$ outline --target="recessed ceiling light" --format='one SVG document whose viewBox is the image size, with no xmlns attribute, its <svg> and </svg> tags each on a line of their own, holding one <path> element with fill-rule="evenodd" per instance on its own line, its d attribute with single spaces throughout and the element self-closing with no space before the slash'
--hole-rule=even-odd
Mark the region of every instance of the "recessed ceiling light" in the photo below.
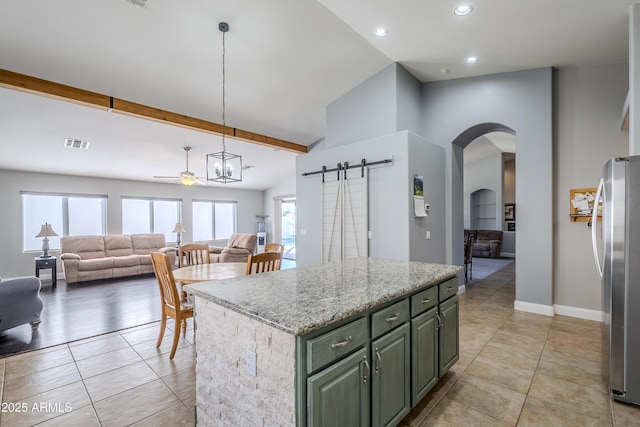
<svg viewBox="0 0 640 427">
<path fill-rule="evenodd" d="M 460 5 L 455 8 L 454 9 L 454 13 L 459 16 L 463 16 L 469 14 L 473 10 L 472 6 L 468 5 Z"/>
<path fill-rule="evenodd" d="M 375 35 L 379 37 L 383 37 L 387 35 L 388 35 L 388 31 L 385 28 L 379 27 L 374 32 Z"/>
<path fill-rule="evenodd" d="M 465 59 L 465 63 L 470 64 L 474 64 L 478 62 L 478 58 L 474 56 L 470 56 Z"/>
</svg>

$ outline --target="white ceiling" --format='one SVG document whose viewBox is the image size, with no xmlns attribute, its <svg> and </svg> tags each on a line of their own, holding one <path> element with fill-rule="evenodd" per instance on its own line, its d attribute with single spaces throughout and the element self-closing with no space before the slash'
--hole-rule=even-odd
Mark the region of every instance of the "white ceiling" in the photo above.
<svg viewBox="0 0 640 427">
<path fill-rule="evenodd" d="M 628 10 L 631 0 L 471 0 L 474 10 L 470 16 L 458 17 L 451 12 L 457 2 L 445 0 L 405 0 L 401 3 L 379 0 L 183 0 L 148 0 L 144 8 L 122 0 L 65 0 L 28 2 L 14 0 L 2 2 L 0 17 L 0 68 L 211 121 L 221 123 L 221 73 L 222 37 L 217 27 L 220 20 L 231 25 L 226 37 L 226 122 L 231 126 L 309 146 L 324 136 L 325 106 L 391 63 L 399 62 L 422 82 L 550 66 L 574 66 L 627 61 L 628 51 Z M 216 136 L 0 88 L 0 168 L 153 181 L 153 175 L 175 175 L 186 168 L 183 146 L 191 145 L 190 170 L 204 176 L 204 154 L 221 150 L 220 139 Z M 243 156 L 244 165 L 256 166 L 244 172 L 243 183 L 229 184 L 238 188 L 265 189 L 294 176 L 295 154 L 231 140 L 226 149 Z M 65 137 L 92 141 L 88 151 L 63 148 Z M 372 31 L 382 24 L 390 31 L 386 38 L 377 38 Z M 473 66 L 463 63 L 466 56 L 477 55 L 480 61 Z"/>
</svg>

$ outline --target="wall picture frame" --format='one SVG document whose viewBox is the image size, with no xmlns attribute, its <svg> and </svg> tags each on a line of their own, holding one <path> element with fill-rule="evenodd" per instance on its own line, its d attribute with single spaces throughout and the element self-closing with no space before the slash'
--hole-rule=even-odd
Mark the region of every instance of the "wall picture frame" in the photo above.
<svg viewBox="0 0 640 427">
<path fill-rule="evenodd" d="M 505 203 L 504 216 L 504 220 L 507 221 L 515 221 L 515 203 Z"/>
</svg>

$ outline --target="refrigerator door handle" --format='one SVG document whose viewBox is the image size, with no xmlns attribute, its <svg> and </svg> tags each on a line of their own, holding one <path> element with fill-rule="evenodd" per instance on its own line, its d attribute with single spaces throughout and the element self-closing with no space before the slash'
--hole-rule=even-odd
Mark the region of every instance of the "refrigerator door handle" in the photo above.
<svg viewBox="0 0 640 427">
<path fill-rule="evenodd" d="M 598 207 L 601 196 L 604 200 L 604 179 L 601 178 L 598 186 L 594 202 L 594 206 L 592 210 L 591 228 L 592 240 L 592 246 L 595 265 L 599 280 L 602 280 L 603 275 L 604 259 L 601 263 L 600 257 L 598 252 L 597 237 L 597 219 Z"/>
</svg>

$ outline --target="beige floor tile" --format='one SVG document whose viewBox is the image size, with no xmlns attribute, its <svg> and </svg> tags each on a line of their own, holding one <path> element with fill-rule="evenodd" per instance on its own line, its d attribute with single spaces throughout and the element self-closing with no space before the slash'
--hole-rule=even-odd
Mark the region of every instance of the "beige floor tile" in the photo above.
<svg viewBox="0 0 640 427">
<path fill-rule="evenodd" d="M 149 368 L 145 362 L 140 362 L 130 365 L 86 379 L 84 382 L 91 398 L 94 403 L 112 396 L 151 382 L 158 379 L 158 376 Z"/>
<path fill-rule="evenodd" d="M 89 358 L 97 355 L 110 352 L 119 349 L 127 347 L 129 345 L 126 340 L 119 335 L 112 335 L 105 338 L 80 343 L 70 347 L 73 356 L 76 361 Z"/>
<path fill-rule="evenodd" d="M 497 418 L 507 423 L 515 424 L 517 420 L 526 397 L 525 393 L 522 393 L 502 387 L 496 387 L 495 383 L 463 375 L 456 382 L 446 395 L 447 398 L 454 402 L 470 407 L 490 416 Z"/>
<path fill-rule="evenodd" d="M 606 390 L 606 384 L 602 374 L 602 368 L 600 363 L 587 360 L 581 360 L 553 350 L 549 348 L 545 348 L 541 357 L 537 372 L 544 375 L 560 379 L 586 387 L 592 387 L 601 390 Z"/>
<path fill-rule="evenodd" d="M 121 334 L 117 331 L 114 332 L 112 332 L 78 340 L 68 343 L 69 348 L 70 347 L 74 347 L 85 344 L 90 342 L 102 340 L 115 336 L 119 336 Z"/>
<path fill-rule="evenodd" d="M 193 367 L 177 371 L 161 378 L 174 393 L 182 402 L 196 399 L 196 378 L 195 365 Z"/>
<path fill-rule="evenodd" d="M 94 404 L 97 414 L 102 426 L 118 426 L 129 425 L 142 420 L 167 408 L 182 404 L 169 388 L 159 379 L 152 382 L 124 392 L 103 400 Z"/>
<path fill-rule="evenodd" d="M 505 423 L 501 420 L 495 418 L 469 407 L 450 400 L 446 397 L 444 397 L 422 423 L 421 426 L 444 426 L 459 427 L 459 426 L 496 427 L 509 426 L 514 424 Z"/>
<path fill-rule="evenodd" d="M 451 370 L 447 372 L 429 392 L 403 420 L 400 424 L 400 426 L 407 426 L 416 427 L 420 425 L 426 417 L 451 388 L 459 378 L 456 372 L 452 371 L 459 365 L 456 363 Z"/>
<path fill-rule="evenodd" d="M 77 365 L 81 375 L 85 379 L 110 371 L 139 362 L 144 361 L 132 347 L 126 347 L 111 352 L 105 353 L 78 361 Z"/>
<path fill-rule="evenodd" d="M 195 366 L 195 346 L 187 346 L 177 350 L 173 360 L 169 360 L 169 355 L 165 354 L 147 359 L 145 361 L 156 373 L 160 377 L 166 376 L 174 372 Z"/>
<path fill-rule="evenodd" d="M 160 329 L 160 323 L 154 323 L 144 328 L 128 331 L 123 331 L 121 335 L 130 345 L 134 345 L 153 340 L 157 340 Z M 165 330 L 164 339 L 173 335 L 173 329 L 166 328 Z"/>
<path fill-rule="evenodd" d="M 31 357 L 8 358 L 6 362 L 6 378 L 7 380 L 23 376 L 74 362 L 70 349 L 66 346 L 58 346 L 53 350 L 32 355 Z"/>
<path fill-rule="evenodd" d="M 640 426 L 640 407 L 624 403 L 613 401 L 612 404 L 612 410 L 615 423 L 615 426 L 626 427 L 636 427 Z"/>
<path fill-rule="evenodd" d="M 3 413 L 1 418 L 2 426 L 15 427 L 34 425 L 65 414 L 70 410 L 73 411 L 83 408 L 91 403 L 82 382 L 78 381 L 34 396 L 20 399 L 19 402 L 26 404 L 27 412 L 15 412 Z"/>
<path fill-rule="evenodd" d="M 6 402 L 18 402 L 25 398 L 39 394 L 81 380 L 80 376 L 76 366 L 73 362 L 68 364 L 41 371 L 28 375 L 14 378 L 4 382 L 3 400 Z"/>
<path fill-rule="evenodd" d="M 526 395 L 532 382 L 535 370 L 531 369 L 527 369 L 518 367 L 481 356 L 478 356 L 469 366 L 464 372 L 463 378 L 474 378 L 492 383 L 497 387 L 502 387 L 516 391 Z"/>
<path fill-rule="evenodd" d="M 74 410 L 66 414 L 58 416 L 43 423 L 38 425 L 38 427 L 67 427 L 71 426 L 94 427 L 101 427 L 93 406 L 89 405 L 77 410 Z"/>
<path fill-rule="evenodd" d="M 568 411 L 573 411 L 578 407 L 582 413 L 587 416 L 605 421 L 610 421 L 611 417 L 609 397 L 604 389 L 598 390 L 590 387 L 586 387 L 559 379 L 536 373 L 528 397 L 537 399 L 554 404 Z"/>
<path fill-rule="evenodd" d="M 133 345 L 134 350 L 144 359 L 147 359 L 170 353 L 173 342 L 173 332 L 170 331 L 165 334 L 162 342 L 160 348 L 156 348 L 157 336 L 152 340 Z M 178 349 L 193 345 L 192 343 L 181 337 L 178 343 Z"/>
<path fill-rule="evenodd" d="M 194 426 L 195 422 L 194 414 L 182 404 L 178 404 L 155 414 L 132 425 L 138 427 L 154 427 L 161 426 L 184 427 L 190 427 Z"/>
<path fill-rule="evenodd" d="M 587 415 L 578 407 L 576 407 L 577 411 L 569 410 L 565 407 L 559 406 L 550 402 L 530 397 L 528 397 L 526 401 L 521 415 L 518 421 L 518 426 L 527 427 L 552 426 L 569 426 L 592 427 L 602 427 L 611 426 L 610 420 L 591 417 Z"/>
<path fill-rule="evenodd" d="M 524 349 L 517 346 L 498 343 L 491 341 L 482 349 L 479 355 L 500 362 L 525 369 L 535 369 L 538 364 L 540 353 L 532 353 Z"/>
</svg>

